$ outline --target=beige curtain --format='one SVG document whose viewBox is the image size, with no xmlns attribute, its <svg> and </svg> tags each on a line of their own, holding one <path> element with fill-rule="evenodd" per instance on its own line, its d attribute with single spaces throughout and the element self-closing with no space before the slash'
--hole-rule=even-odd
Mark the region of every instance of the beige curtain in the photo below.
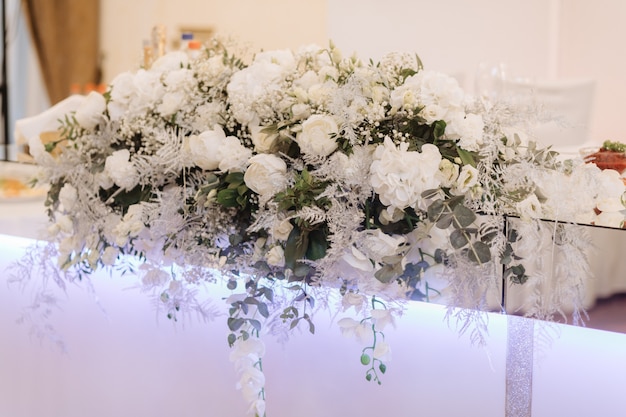
<svg viewBox="0 0 626 417">
<path fill-rule="evenodd" d="M 83 87 L 92 84 L 98 84 L 101 78 L 99 44 L 99 0 L 23 0 L 27 19 L 47 90 L 50 101 L 52 105 L 67 97 L 75 84 Z"/>
</svg>

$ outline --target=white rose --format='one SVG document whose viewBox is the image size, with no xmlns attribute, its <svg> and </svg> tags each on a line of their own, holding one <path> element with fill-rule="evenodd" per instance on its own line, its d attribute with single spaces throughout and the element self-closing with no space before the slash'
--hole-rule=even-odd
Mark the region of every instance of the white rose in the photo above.
<svg viewBox="0 0 626 417">
<path fill-rule="evenodd" d="M 162 116 L 167 117 L 172 115 L 179 111 L 188 99 L 187 93 L 179 90 L 180 91 L 174 91 L 168 92 L 163 96 L 161 104 L 157 108 L 157 110 Z"/>
<path fill-rule="evenodd" d="M 311 110 L 309 105 L 308 104 L 300 103 L 296 103 L 298 104 L 294 104 L 291 108 L 291 111 L 294 119 L 299 120 L 304 119 L 310 116 Z"/>
<path fill-rule="evenodd" d="M 119 187 L 130 191 L 137 185 L 139 180 L 137 171 L 130 160 L 130 153 L 128 149 L 123 149 L 114 152 L 105 159 L 105 172 L 113 181 Z"/>
<path fill-rule="evenodd" d="M 189 151 L 189 157 L 195 165 L 205 170 L 239 171 L 243 171 L 252 153 L 240 143 L 239 139 L 233 136 L 227 137 L 221 126 L 215 125 L 213 130 L 208 130 L 203 132 L 199 135 L 189 137 L 187 144 Z"/>
<path fill-rule="evenodd" d="M 293 226 L 289 220 L 285 218 L 285 220 L 275 222 L 274 226 L 272 230 L 272 235 L 275 239 L 279 240 L 286 241 L 293 228 Z"/>
<path fill-rule="evenodd" d="M 459 167 L 457 164 L 453 163 L 447 159 L 442 159 L 439 167 L 439 171 L 437 175 L 441 182 L 441 186 L 449 188 L 454 184 L 458 177 L 459 173 Z"/>
<path fill-rule="evenodd" d="M 334 94 L 337 88 L 336 84 L 328 82 L 321 84 L 317 84 L 310 87 L 308 91 L 308 95 L 311 102 L 317 106 L 322 106 L 326 105 L 331 101 Z"/>
<path fill-rule="evenodd" d="M 457 195 L 463 194 L 478 183 L 478 175 L 479 173 L 477 169 L 470 165 L 464 165 L 461 169 L 461 171 L 453 187 L 452 192 Z"/>
<path fill-rule="evenodd" d="M 154 106 L 160 101 L 163 96 L 165 89 L 160 79 L 160 74 L 156 72 L 141 69 L 134 74 L 132 89 L 128 92 L 129 98 L 128 111 L 132 114 L 138 114 L 143 116 L 146 111 Z"/>
<path fill-rule="evenodd" d="M 174 51 L 164 55 L 160 57 L 151 65 L 150 70 L 162 73 L 169 71 L 174 71 L 179 69 L 182 67 L 186 67 L 189 61 L 188 55 L 183 51 Z"/>
<path fill-rule="evenodd" d="M 243 172 L 247 166 L 248 162 L 252 155 L 252 151 L 241 144 L 240 140 L 234 136 L 227 136 L 218 152 L 220 154 L 221 160 L 219 166 L 220 171 L 227 172 Z"/>
<path fill-rule="evenodd" d="M 89 130 L 93 129 L 103 120 L 106 107 L 106 101 L 103 95 L 92 90 L 86 97 L 82 104 L 76 111 L 74 116 L 79 125 L 83 128 Z"/>
<path fill-rule="evenodd" d="M 282 267 L 285 263 L 284 251 L 281 246 L 278 245 L 273 247 L 266 255 L 266 260 L 269 265 Z"/>
<path fill-rule="evenodd" d="M 459 139 L 458 144 L 461 148 L 470 151 L 478 151 L 483 142 L 484 121 L 483 121 L 482 116 L 474 114 L 468 114 L 463 117 L 457 117 L 449 122 L 445 129 L 446 136 L 452 139 Z"/>
<path fill-rule="evenodd" d="M 369 230 L 364 232 L 365 237 L 363 246 L 370 258 L 380 261 L 385 257 L 389 256 L 393 256 L 397 254 L 399 246 L 405 243 L 406 239 L 401 236 L 391 236 L 383 232 L 379 229 Z"/>
<path fill-rule="evenodd" d="M 516 208 L 521 218 L 525 220 L 540 218 L 542 215 L 542 209 L 541 204 L 535 194 L 532 194 L 520 202 L 516 204 Z"/>
<path fill-rule="evenodd" d="M 266 198 L 269 198 L 286 187 L 287 183 L 286 173 L 287 169 L 287 165 L 282 159 L 275 155 L 271 154 L 258 154 L 249 159 L 250 164 L 244 175 L 244 180 L 249 189 Z"/>
<path fill-rule="evenodd" d="M 76 203 L 77 199 L 77 191 L 75 187 L 68 183 L 65 183 L 59 192 L 59 196 L 58 197 L 59 201 L 65 210 L 69 211 L 73 209 Z"/>
<path fill-rule="evenodd" d="M 337 149 L 337 142 L 335 137 L 339 131 L 336 121 L 331 116 L 319 115 L 313 115 L 303 122 L 302 127 L 302 131 L 297 135 L 296 140 L 302 152 L 307 155 L 316 156 L 328 156 Z"/>
<path fill-rule="evenodd" d="M 266 153 L 270 151 L 277 137 L 275 134 L 268 134 L 263 131 L 264 127 L 259 125 L 256 119 L 249 127 L 252 141 L 255 147 L 255 151 L 258 153 Z"/>
</svg>

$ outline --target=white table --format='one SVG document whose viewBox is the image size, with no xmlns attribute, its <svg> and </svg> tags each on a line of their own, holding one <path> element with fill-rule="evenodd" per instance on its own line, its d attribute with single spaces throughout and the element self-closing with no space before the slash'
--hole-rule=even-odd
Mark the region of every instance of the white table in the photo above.
<svg viewBox="0 0 626 417">
<path fill-rule="evenodd" d="M 52 321 L 68 349 L 64 355 L 50 344 L 29 336 L 29 326 L 15 324 L 16 317 L 30 301 L 29 294 L 3 284 L 0 289 L 0 415 L 15 417 L 100 417 L 140 415 L 161 416 L 244 416 L 246 407 L 235 387 L 236 376 L 228 357 L 224 316 L 206 324 L 190 321 L 175 326 L 154 311 L 146 296 L 127 288 L 133 285 L 133 278 L 99 273 L 93 279 L 95 295 L 80 286 L 70 286 L 60 311 L 55 313 Z M 369 416 L 391 415 L 402 416 L 426 415 L 430 417 L 472 415 L 484 417 L 504 416 L 507 337 L 507 320 L 505 316 L 487 313 L 489 334 L 486 349 L 472 345 L 467 335 L 461 337 L 444 322 L 445 309 L 438 305 L 413 303 L 394 329 L 386 331 L 386 339 L 392 346 L 393 356 L 381 386 L 364 381 L 364 368 L 358 360 L 362 346 L 354 340 L 343 338 L 335 324 L 324 313 L 316 316 L 317 334 L 296 333 L 284 347 L 267 336 L 268 352 L 263 363 L 267 378 L 268 417 Z M 551 346 L 535 349 L 532 407 L 533 417 L 551 417 L 556 415 L 589 416 L 621 416 L 624 412 L 623 388 L 626 384 L 626 335 L 562 325 L 553 325 L 558 335 Z M 21 257 L 31 240 L 3 235 L 0 239 L 0 271 Z M 537 322 L 534 329 L 537 336 L 544 324 Z"/>
</svg>

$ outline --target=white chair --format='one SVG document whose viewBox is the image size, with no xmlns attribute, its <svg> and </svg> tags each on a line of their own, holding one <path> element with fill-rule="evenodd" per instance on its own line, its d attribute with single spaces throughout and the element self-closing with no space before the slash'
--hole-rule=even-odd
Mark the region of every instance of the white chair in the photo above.
<svg viewBox="0 0 626 417">
<path fill-rule="evenodd" d="M 536 105 L 539 112 L 539 118 L 538 122 L 529 133 L 531 139 L 536 141 L 540 147 L 546 147 L 551 145 L 554 150 L 567 157 L 579 155 L 579 150 L 585 147 L 592 146 L 596 143 L 590 138 L 590 126 L 592 118 L 594 96 L 596 83 L 594 79 L 559 79 L 529 82 L 521 80 L 505 81 L 505 93 L 510 98 L 516 100 L 529 100 L 529 104 Z"/>
</svg>

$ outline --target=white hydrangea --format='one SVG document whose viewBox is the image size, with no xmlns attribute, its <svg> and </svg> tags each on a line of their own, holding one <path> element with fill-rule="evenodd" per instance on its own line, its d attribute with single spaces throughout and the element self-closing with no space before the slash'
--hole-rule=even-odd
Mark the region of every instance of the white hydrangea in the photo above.
<svg viewBox="0 0 626 417">
<path fill-rule="evenodd" d="M 137 185 L 139 180 L 138 173 L 132 162 L 130 160 L 130 153 L 128 149 L 122 149 L 114 152 L 106 158 L 104 171 L 109 178 L 118 186 L 128 191 L 132 190 Z"/>
<path fill-rule="evenodd" d="M 389 138 L 385 138 L 384 144 L 378 146 L 375 151 L 370 169 L 370 183 L 384 205 L 392 209 L 396 208 L 402 210 L 412 206 L 424 210 L 421 194 L 427 190 L 437 188 L 440 184 L 438 173 L 441 160 L 441 154 L 436 146 L 429 144 L 423 145 L 422 152 L 408 151 L 408 143 L 401 143 L 398 148 Z"/>
</svg>

